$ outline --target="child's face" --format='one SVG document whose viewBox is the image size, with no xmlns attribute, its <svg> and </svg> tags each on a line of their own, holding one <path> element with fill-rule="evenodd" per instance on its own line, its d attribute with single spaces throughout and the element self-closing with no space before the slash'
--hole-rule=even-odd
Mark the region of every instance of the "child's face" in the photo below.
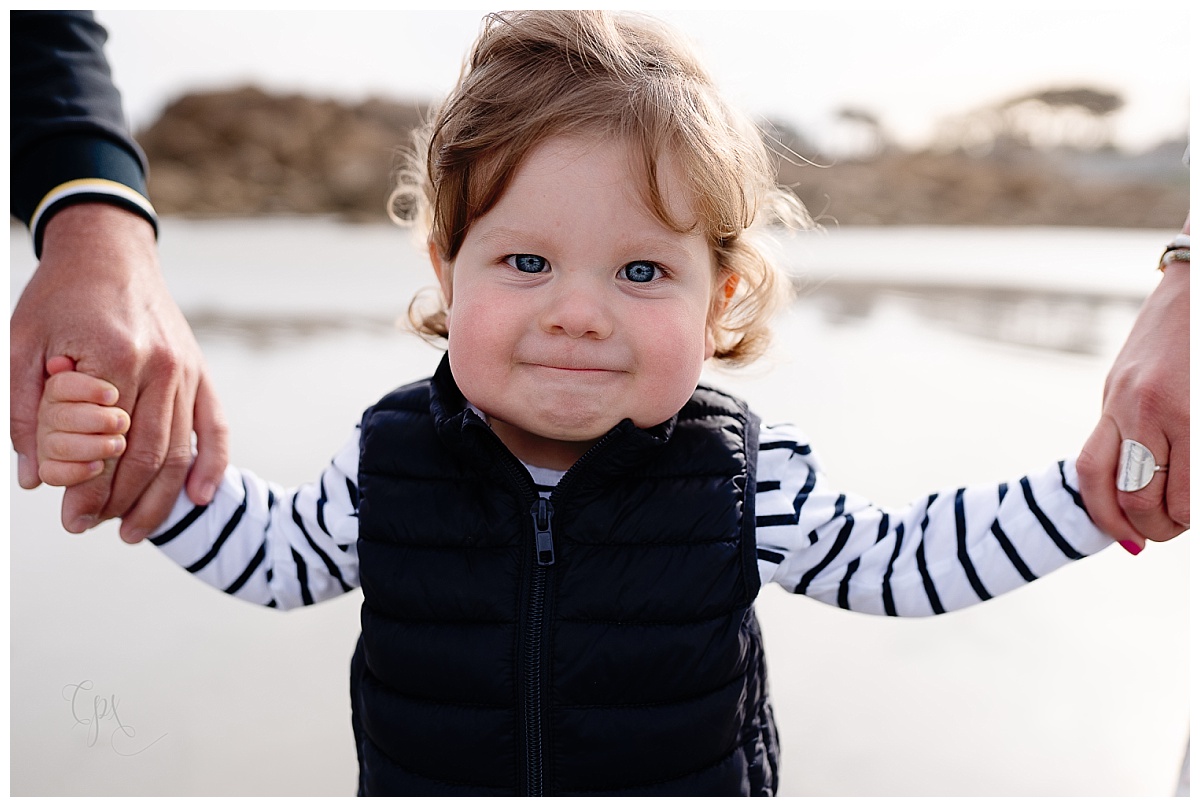
<svg viewBox="0 0 1200 807">
<path fill-rule="evenodd" d="M 449 359 L 454 376 L 466 398 L 487 414 L 493 430 L 516 456 L 533 465 L 565 469 L 612 427 L 628 416 L 638 427 L 650 427 L 671 418 L 689 398 L 714 347 L 709 318 L 717 271 L 713 254 L 702 232 L 677 233 L 660 222 L 641 200 L 641 177 L 630 169 L 632 152 L 625 143 L 560 137 L 543 142 L 531 152 L 496 205 L 472 225 L 453 264 L 442 263 L 431 248 L 434 266 L 449 304 Z M 694 206 L 682 176 L 669 159 L 659 164 L 659 179 L 670 211 L 681 222 L 695 221 Z"/>
</svg>

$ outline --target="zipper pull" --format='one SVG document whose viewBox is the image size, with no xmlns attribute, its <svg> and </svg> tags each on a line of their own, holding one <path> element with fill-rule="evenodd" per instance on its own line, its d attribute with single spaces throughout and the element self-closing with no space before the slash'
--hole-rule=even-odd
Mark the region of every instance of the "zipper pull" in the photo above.
<svg viewBox="0 0 1200 807">
<path fill-rule="evenodd" d="M 531 510 L 535 531 L 537 564 L 541 566 L 553 565 L 554 559 L 553 537 L 551 527 L 551 519 L 553 515 L 553 507 L 547 499 L 539 498 Z"/>
</svg>

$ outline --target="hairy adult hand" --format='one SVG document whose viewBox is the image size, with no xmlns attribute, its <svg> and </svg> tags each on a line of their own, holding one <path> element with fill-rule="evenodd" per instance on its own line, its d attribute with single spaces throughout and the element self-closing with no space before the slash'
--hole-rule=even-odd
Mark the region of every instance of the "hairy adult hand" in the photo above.
<svg viewBox="0 0 1200 807">
<path fill-rule="evenodd" d="M 1166 541 L 1190 527 L 1189 306 L 1190 264 L 1179 262 L 1167 266 L 1158 286 L 1143 304 L 1131 332 L 1106 379 L 1101 419 L 1086 443 L 1078 461 L 1081 493 L 1094 523 L 1136 555 L 1148 540 Z M 1166 472 L 1155 473 L 1149 484 L 1139 491 L 1121 492 L 1115 487 L 1121 440 L 1133 439 L 1149 448 L 1159 465 L 1169 466 Z M 1183 231 L 1190 232 L 1190 218 Z"/>
<path fill-rule="evenodd" d="M 10 435 L 19 457 L 19 483 L 29 489 L 40 484 L 35 457 L 37 417 L 48 357 L 69 356 L 80 371 L 111 382 L 119 391 L 119 404 L 132 418 L 125 453 L 98 477 L 66 489 L 63 501 L 63 527 L 78 533 L 108 518 L 122 517 L 121 537 L 130 544 L 141 540 L 166 517 L 186 481 L 189 498 L 198 505 L 210 501 L 227 463 L 227 427 L 192 331 L 167 290 L 160 271 L 153 229 L 143 218 L 112 205 L 87 203 L 70 206 L 55 215 L 46 225 L 41 262 L 21 296 L 10 320 Z M 194 463 L 191 437 L 194 430 L 198 441 Z"/>
</svg>

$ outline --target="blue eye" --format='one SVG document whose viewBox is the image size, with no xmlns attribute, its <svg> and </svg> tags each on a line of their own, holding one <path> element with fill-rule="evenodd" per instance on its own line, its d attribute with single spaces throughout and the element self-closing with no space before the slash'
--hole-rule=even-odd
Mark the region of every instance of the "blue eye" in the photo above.
<svg viewBox="0 0 1200 807">
<path fill-rule="evenodd" d="M 654 280 L 662 275 L 661 268 L 655 263 L 648 261 L 634 261 L 622 267 L 621 274 L 627 279 L 635 283 L 646 283 Z"/>
<path fill-rule="evenodd" d="M 548 267 L 548 262 L 543 258 L 539 256 L 531 254 L 517 254 L 506 257 L 506 262 L 518 270 L 525 273 L 539 273 L 545 271 Z"/>
</svg>

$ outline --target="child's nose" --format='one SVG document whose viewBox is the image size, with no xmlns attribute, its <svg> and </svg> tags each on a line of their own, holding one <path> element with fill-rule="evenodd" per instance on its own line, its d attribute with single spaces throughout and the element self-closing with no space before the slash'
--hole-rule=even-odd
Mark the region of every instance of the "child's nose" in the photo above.
<svg viewBox="0 0 1200 807">
<path fill-rule="evenodd" d="M 556 286 L 542 313 L 541 323 L 544 330 L 577 338 L 585 337 L 601 339 L 606 338 L 611 334 L 613 326 L 612 316 L 603 298 L 602 290 L 594 287 L 594 283 L 582 278 L 563 278 Z"/>
</svg>

